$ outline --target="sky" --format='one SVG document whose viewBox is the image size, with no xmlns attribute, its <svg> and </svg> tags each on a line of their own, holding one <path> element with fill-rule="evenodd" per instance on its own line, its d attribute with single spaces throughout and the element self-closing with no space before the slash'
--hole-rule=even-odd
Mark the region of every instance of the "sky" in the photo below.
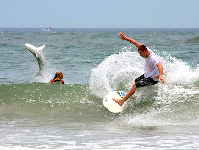
<svg viewBox="0 0 199 150">
<path fill-rule="evenodd" d="M 57 28 L 199 28 L 199 0 L 0 0 L 0 28 L 50 28 L 48 27 Z"/>
</svg>

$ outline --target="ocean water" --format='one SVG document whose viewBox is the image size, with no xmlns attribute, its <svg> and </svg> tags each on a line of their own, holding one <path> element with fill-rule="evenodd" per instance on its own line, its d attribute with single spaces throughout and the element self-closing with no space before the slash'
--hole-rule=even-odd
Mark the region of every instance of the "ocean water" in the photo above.
<svg viewBox="0 0 199 150">
<path fill-rule="evenodd" d="M 0 149 L 20 149 L 100 149 L 113 149 L 117 150 L 132 149 L 152 150 L 179 149 L 199 149 L 199 54 L 199 29 L 55 29 L 51 32 L 46 32 L 39 29 L 0 28 L 0 139 Z M 134 79 L 143 73 L 143 64 L 144 60 L 138 55 L 136 47 L 125 41 L 120 40 L 117 35 L 122 30 L 127 36 L 134 39 L 152 49 L 159 57 L 164 69 L 165 84 L 160 83 L 154 86 L 139 88 L 133 96 L 128 101 L 128 108 L 121 113 L 115 114 L 108 111 L 103 105 L 102 100 L 105 95 L 114 90 L 122 90 L 127 91 L 131 88 Z M 38 47 L 46 44 L 43 54 L 47 62 L 41 76 L 36 75 L 39 70 L 38 64 L 35 58 L 25 47 L 26 42 Z M 65 85 L 60 85 L 48 84 L 49 81 L 59 69 L 64 75 Z"/>
</svg>

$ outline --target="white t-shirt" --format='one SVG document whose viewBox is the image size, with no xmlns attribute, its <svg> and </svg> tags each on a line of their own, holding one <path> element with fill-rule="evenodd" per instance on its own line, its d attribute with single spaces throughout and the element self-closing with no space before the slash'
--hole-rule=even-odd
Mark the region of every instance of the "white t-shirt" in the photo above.
<svg viewBox="0 0 199 150">
<path fill-rule="evenodd" d="M 156 54 L 151 51 L 151 50 L 147 48 L 151 53 L 149 56 L 150 57 L 145 58 L 144 69 L 145 72 L 144 77 L 147 78 L 153 78 L 159 75 L 159 71 L 157 66 L 156 65 L 158 62 L 159 64 L 159 59 Z"/>
</svg>

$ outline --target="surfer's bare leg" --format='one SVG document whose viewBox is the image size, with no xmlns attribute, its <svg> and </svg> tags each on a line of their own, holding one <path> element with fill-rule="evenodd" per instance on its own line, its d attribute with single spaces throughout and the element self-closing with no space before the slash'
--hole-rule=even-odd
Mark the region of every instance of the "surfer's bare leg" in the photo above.
<svg viewBox="0 0 199 150">
<path fill-rule="evenodd" d="M 120 99 L 113 98 L 113 100 L 119 104 L 121 107 L 125 101 L 131 96 L 135 93 L 136 89 L 136 84 L 134 83 L 132 87 L 127 94 L 126 94 L 124 98 Z"/>
</svg>

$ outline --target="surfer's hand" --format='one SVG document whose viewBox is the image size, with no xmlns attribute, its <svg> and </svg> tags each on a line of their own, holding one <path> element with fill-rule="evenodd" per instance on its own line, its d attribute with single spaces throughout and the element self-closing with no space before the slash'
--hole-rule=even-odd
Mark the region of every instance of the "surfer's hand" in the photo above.
<svg viewBox="0 0 199 150">
<path fill-rule="evenodd" d="M 119 104 L 121 106 L 122 106 L 124 102 L 122 101 L 124 100 L 120 99 L 112 98 L 112 100 Z"/>
<path fill-rule="evenodd" d="M 126 40 L 126 37 L 123 32 L 119 32 L 118 36 L 121 38 L 119 39 Z"/>
<path fill-rule="evenodd" d="M 165 80 L 160 74 L 159 79 L 164 85 L 165 81 Z"/>
</svg>

